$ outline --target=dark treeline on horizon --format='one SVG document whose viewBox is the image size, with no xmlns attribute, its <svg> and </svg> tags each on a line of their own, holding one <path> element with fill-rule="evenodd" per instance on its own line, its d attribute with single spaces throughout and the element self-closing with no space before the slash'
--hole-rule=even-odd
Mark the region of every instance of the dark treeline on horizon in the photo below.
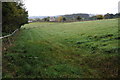
<svg viewBox="0 0 120 80">
<path fill-rule="evenodd" d="M 55 16 L 51 17 L 49 16 L 42 18 L 38 17 L 40 16 L 36 17 L 29 17 L 29 22 L 68 22 L 81 21 L 94 20 L 107 19 L 120 18 L 120 13 L 118 13 L 114 14 L 108 13 L 104 15 L 94 15 L 90 16 L 89 14 L 71 14 L 67 15 Z"/>
</svg>

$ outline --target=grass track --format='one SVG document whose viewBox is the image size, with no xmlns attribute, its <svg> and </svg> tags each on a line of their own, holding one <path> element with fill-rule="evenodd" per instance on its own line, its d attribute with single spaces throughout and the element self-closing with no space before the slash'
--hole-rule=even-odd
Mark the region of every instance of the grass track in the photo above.
<svg viewBox="0 0 120 80">
<path fill-rule="evenodd" d="M 108 78 L 113 77 L 117 77 L 118 63 L 117 65 L 118 48 L 119 50 L 118 43 L 119 38 L 118 33 L 118 23 L 116 19 L 111 19 L 109 20 L 88 21 L 84 22 L 62 23 L 45 23 L 47 22 L 39 23 L 31 23 L 26 25 L 22 27 L 21 31 L 16 36 L 16 41 L 12 44 L 14 45 L 7 50 L 9 51 L 4 52 L 3 57 L 3 77 L 6 78 L 14 77 L 31 78 L 36 78 L 34 77 L 41 78 L 54 78 L 58 77 L 71 78 L 104 78 L 104 77 Z"/>
</svg>

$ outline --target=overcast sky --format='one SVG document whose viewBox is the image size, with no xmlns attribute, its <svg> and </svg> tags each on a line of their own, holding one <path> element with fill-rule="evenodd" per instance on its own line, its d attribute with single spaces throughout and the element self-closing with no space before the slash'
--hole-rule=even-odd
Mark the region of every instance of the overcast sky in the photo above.
<svg viewBox="0 0 120 80">
<path fill-rule="evenodd" d="M 66 14 L 81 13 L 96 14 L 100 14 L 113 13 L 117 13 L 118 11 L 118 3 L 120 0 L 25 0 L 25 2 L 24 2 L 27 9 L 29 13 L 29 16 L 49 16 L 62 15 Z"/>
</svg>

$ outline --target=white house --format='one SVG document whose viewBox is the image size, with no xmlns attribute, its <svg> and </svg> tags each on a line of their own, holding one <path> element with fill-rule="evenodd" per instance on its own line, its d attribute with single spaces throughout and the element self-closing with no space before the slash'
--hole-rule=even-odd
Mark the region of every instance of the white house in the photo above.
<svg viewBox="0 0 120 80">
<path fill-rule="evenodd" d="M 50 21 L 55 21 L 55 18 L 54 17 L 50 17 L 49 20 Z"/>
</svg>

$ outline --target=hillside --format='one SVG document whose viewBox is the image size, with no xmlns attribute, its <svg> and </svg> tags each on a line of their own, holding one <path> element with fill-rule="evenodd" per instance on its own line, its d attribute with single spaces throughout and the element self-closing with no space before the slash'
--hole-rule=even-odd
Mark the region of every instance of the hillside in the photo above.
<svg viewBox="0 0 120 80">
<path fill-rule="evenodd" d="M 17 33 L 14 37 L 16 41 L 12 43 L 12 45 L 8 50 L 3 53 L 3 78 L 10 78 L 14 77 L 19 78 L 116 78 L 118 75 L 118 49 L 120 49 L 120 47 L 118 47 L 118 42 L 120 38 L 118 35 L 118 23 L 117 19 L 111 19 L 107 20 L 87 21 L 82 22 L 62 23 L 56 23 L 52 22 L 50 23 L 48 22 L 34 23 L 27 24 L 21 28 L 20 32 Z"/>
<path fill-rule="evenodd" d="M 68 19 L 76 19 L 79 15 L 81 18 L 85 18 L 83 19 L 88 20 L 90 16 L 88 15 L 90 14 L 85 14 L 79 13 L 81 14 L 76 14 L 64 15 L 64 17 L 66 17 Z"/>
</svg>

